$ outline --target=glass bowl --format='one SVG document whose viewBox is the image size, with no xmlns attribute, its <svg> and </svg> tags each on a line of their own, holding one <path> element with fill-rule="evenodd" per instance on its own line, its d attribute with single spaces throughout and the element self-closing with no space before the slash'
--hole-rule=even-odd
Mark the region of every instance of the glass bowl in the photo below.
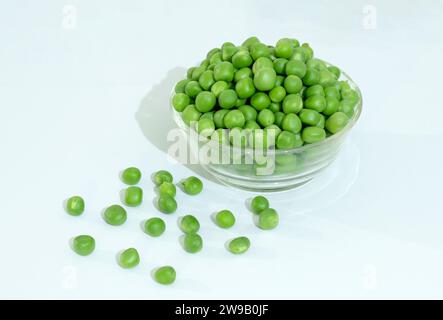
<svg viewBox="0 0 443 320">
<path fill-rule="evenodd" d="M 193 126 L 186 125 L 182 119 L 181 114 L 172 107 L 172 91 L 170 104 L 174 120 L 186 136 L 187 147 L 196 161 L 209 173 L 222 183 L 239 188 L 257 192 L 281 191 L 301 186 L 315 177 L 335 160 L 347 136 L 359 118 L 362 110 L 362 94 L 353 80 L 342 71 L 339 80 L 346 80 L 349 84 L 358 94 L 358 101 L 354 108 L 354 113 L 345 128 L 322 141 L 287 150 L 269 149 L 264 153 L 250 147 L 241 148 L 235 147 L 228 143 L 220 145 L 212 140 L 198 135 Z"/>
</svg>

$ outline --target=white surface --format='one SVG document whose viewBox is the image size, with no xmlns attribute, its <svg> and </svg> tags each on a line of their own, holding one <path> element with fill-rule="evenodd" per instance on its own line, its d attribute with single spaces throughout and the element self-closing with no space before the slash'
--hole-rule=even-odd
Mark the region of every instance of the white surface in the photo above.
<svg viewBox="0 0 443 320">
<path fill-rule="evenodd" d="M 443 178 L 443 112 L 441 97 L 443 7 L 441 1 L 371 1 L 377 11 L 377 28 L 365 30 L 363 9 L 367 1 L 223 1 L 73 1 L 68 2 L 77 8 L 77 29 L 63 28 L 63 1 L 4 1 L 0 8 L 0 73 L 1 143 L 0 298 L 426 298 L 443 298 L 443 249 L 441 185 Z M 194 173 L 188 167 L 166 163 L 164 133 L 172 124 L 167 111 L 167 95 L 183 69 L 202 57 L 209 49 L 226 41 L 240 42 L 253 33 L 268 43 L 284 36 L 293 36 L 310 43 L 318 55 L 342 67 L 359 84 L 364 96 L 364 112 L 339 159 L 324 175 L 302 189 L 269 196 L 271 203 L 281 214 L 280 228 L 264 233 L 254 227 L 243 202 L 253 194 L 227 188 L 206 180 L 204 193 L 194 198 L 178 193 L 179 210 L 175 215 L 165 216 L 169 231 L 160 239 L 146 237 L 139 228 L 139 222 L 158 213 L 150 202 L 155 193 L 147 175 L 158 169 L 167 168 L 179 179 Z M 128 222 L 120 228 L 108 227 L 99 216 L 105 206 L 119 202 L 119 191 L 124 187 L 118 178 L 119 171 L 130 164 L 142 168 L 146 201 L 140 208 L 130 209 Z M 178 244 L 177 217 L 189 212 L 200 217 L 205 245 L 204 251 L 196 255 L 185 254 Z M 68 247 L 69 238 L 80 233 L 90 233 L 97 239 L 97 252 L 86 258 L 77 256 Z M 116 252 L 130 246 L 138 247 L 142 256 L 142 264 L 135 270 L 121 270 L 114 261 Z M 150 277 L 150 269 L 163 264 L 175 265 L 179 276 L 172 287 L 157 286 Z M 230 208 L 238 215 L 238 223 L 230 232 L 217 229 L 208 218 L 211 213 L 223 208 Z M 223 249 L 224 241 L 236 235 L 249 235 L 252 241 L 252 249 L 244 256 L 233 256 Z M 61 201 L 74 193 L 86 198 L 87 209 L 83 217 L 73 218 L 64 213 Z"/>
</svg>

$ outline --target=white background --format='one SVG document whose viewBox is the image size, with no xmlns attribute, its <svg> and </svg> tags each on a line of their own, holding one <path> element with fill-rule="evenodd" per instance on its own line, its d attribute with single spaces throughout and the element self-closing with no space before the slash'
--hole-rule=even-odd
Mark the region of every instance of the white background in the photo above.
<svg viewBox="0 0 443 320">
<path fill-rule="evenodd" d="M 442 54 L 443 1 L 154 1 L 22 1 L 1 1 L 0 12 L 0 171 L 0 298 L 138 298 L 142 299 L 251 298 L 443 298 L 443 207 L 442 203 L 443 157 Z M 278 229 L 266 232 L 256 229 L 243 202 L 254 194 L 228 188 L 206 179 L 204 192 L 195 198 L 178 193 L 179 210 L 173 215 L 165 216 L 155 210 L 151 200 L 155 195 L 149 175 L 159 169 L 168 169 L 179 179 L 195 174 L 195 169 L 167 162 L 165 133 L 174 126 L 168 110 L 168 95 L 174 82 L 182 76 L 183 70 L 202 58 L 208 50 L 228 40 L 239 44 L 250 35 L 256 35 L 264 42 L 275 43 L 279 38 L 289 36 L 311 44 L 317 55 L 343 68 L 360 85 L 364 98 L 363 114 L 337 161 L 321 176 L 301 189 L 269 195 L 272 206 L 280 212 L 281 223 Z M 119 201 L 119 192 L 124 187 L 118 178 L 119 170 L 131 165 L 141 167 L 146 200 L 140 208 L 130 209 L 127 223 L 118 229 L 106 225 L 99 216 L 103 208 Z M 186 254 L 178 244 L 177 217 L 190 213 L 200 217 L 205 249 L 197 255 Z M 69 238 L 85 232 L 96 237 L 97 249 L 90 257 L 79 257 L 69 249 Z M 163 237 L 154 239 L 142 234 L 139 223 L 154 215 L 164 216 L 169 228 Z M 122 270 L 115 262 L 116 252 L 131 246 L 138 248 L 143 262 L 134 270 Z M 176 283 L 168 288 L 158 285 L 150 277 L 150 270 L 164 264 L 172 264 L 178 272 Z M 238 224 L 230 231 L 215 228 L 209 217 L 214 211 L 227 208 L 237 213 Z M 253 242 L 250 251 L 242 256 L 234 256 L 223 249 L 224 241 L 237 235 L 248 235 Z M 69 217 L 63 210 L 62 201 L 75 193 L 85 197 L 87 208 L 82 217 Z M 70 8 L 65 4 L 76 7 L 76 26 Z"/>
</svg>

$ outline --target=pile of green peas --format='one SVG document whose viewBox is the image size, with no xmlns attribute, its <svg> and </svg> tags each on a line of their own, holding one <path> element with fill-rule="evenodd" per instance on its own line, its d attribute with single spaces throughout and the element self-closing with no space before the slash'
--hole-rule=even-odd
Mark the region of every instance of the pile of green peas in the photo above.
<svg viewBox="0 0 443 320">
<path fill-rule="evenodd" d="M 343 129 L 354 115 L 354 110 L 360 98 L 358 93 L 345 81 L 340 81 L 341 70 L 314 57 L 313 49 L 306 43 L 300 44 L 298 39 L 282 38 L 273 46 L 264 44 L 256 37 L 250 37 L 238 46 L 226 41 L 221 47 L 210 50 L 200 65 L 188 69 L 187 78 L 180 81 L 175 85 L 175 93 L 172 99 L 173 108 L 181 114 L 183 120 L 187 125 L 194 126 L 200 135 L 213 138 L 221 143 L 238 143 L 232 136 L 240 133 L 246 137 L 245 142 L 241 141 L 241 146 L 274 148 L 279 149 L 290 149 L 321 141 Z M 265 144 L 269 139 L 266 134 L 270 129 L 274 129 L 270 145 Z M 229 130 L 229 139 L 225 139 L 224 128 Z"/>
</svg>

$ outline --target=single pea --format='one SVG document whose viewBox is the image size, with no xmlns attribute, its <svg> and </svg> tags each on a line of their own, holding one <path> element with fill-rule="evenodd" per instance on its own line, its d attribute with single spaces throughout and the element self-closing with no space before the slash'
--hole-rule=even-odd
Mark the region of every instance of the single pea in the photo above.
<svg viewBox="0 0 443 320">
<path fill-rule="evenodd" d="M 284 81 L 284 87 L 287 93 L 291 94 L 298 93 L 300 92 L 303 86 L 302 80 L 297 76 L 295 75 L 288 75 Z"/>
<path fill-rule="evenodd" d="M 211 87 L 215 82 L 213 75 L 213 71 L 209 70 L 207 70 L 203 72 L 199 78 L 198 81 L 202 89 L 203 88 L 205 90 L 210 90 Z"/>
<path fill-rule="evenodd" d="M 326 98 L 334 98 L 338 100 L 342 99 L 341 98 L 340 90 L 337 87 L 333 86 L 329 86 L 324 88 L 324 91 Z"/>
<path fill-rule="evenodd" d="M 336 112 L 327 119 L 325 125 L 326 129 L 330 132 L 334 134 L 338 132 L 344 128 L 347 124 L 349 120 L 348 116 L 344 113 L 342 112 Z"/>
<path fill-rule="evenodd" d="M 328 70 L 329 71 L 335 75 L 336 79 L 339 79 L 341 74 L 341 72 L 339 68 L 335 66 L 330 66 L 327 68 Z"/>
<path fill-rule="evenodd" d="M 237 110 L 232 110 L 227 113 L 224 118 L 224 123 L 226 128 L 243 127 L 245 122 L 245 118 L 243 114 L 240 110 L 236 109 Z"/>
<path fill-rule="evenodd" d="M 200 252 L 203 246 L 203 241 L 201 236 L 195 233 L 191 233 L 189 234 L 185 234 L 183 238 L 183 247 L 186 252 L 191 253 L 195 253 Z"/>
<path fill-rule="evenodd" d="M 144 228 L 144 232 L 149 235 L 153 237 L 157 237 L 163 234 L 166 228 L 165 222 L 160 218 L 156 217 L 149 219 L 145 221 Z"/>
<path fill-rule="evenodd" d="M 79 235 L 74 238 L 72 242 L 72 247 L 73 251 L 82 256 L 86 256 L 91 254 L 95 249 L 95 239 L 92 237 L 88 235 Z"/>
<path fill-rule="evenodd" d="M 343 101 L 342 99 L 339 103 L 338 111 L 345 113 L 349 118 L 352 118 L 354 111 L 355 102 L 354 101 L 344 99 Z"/>
<path fill-rule="evenodd" d="M 315 126 L 321 121 L 322 115 L 318 112 L 314 110 L 308 109 L 302 109 L 299 114 L 299 117 L 302 123 L 307 125 L 310 126 Z"/>
<path fill-rule="evenodd" d="M 260 43 L 254 43 L 250 48 L 250 52 L 253 59 L 256 60 L 261 57 L 270 57 L 271 54 L 270 49 L 267 45 Z"/>
<path fill-rule="evenodd" d="M 304 48 L 305 55 L 307 59 L 312 59 L 314 54 L 313 50 L 308 43 L 303 43 L 301 47 L 303 50 Z"/>
<path fill-rule="evenodd" d="M 263 91 L 268 91 L 272 89 L 274 87 L 276 79 L 276 73 L 274 69 L 270 68 L 265 68 L 261 69 L 255 73 L 254 78 L 254 84 L 257 89 Z"/>
<path fill-rule="evenodd" d="M 243 99 L 249 98 L 249 97 L 253 96 L 256 90 L 254 84 L 253 80 L 251 78 L 247 77 L 238 81 L 235 86 L 235 90 L 239 97 Z"/>
<path fill-rule="evenodd" d="M 126 188 L 124 196 L 124 204 L 128 206 L 133 207 L 139 206 L 142 202 L 143 198 L 143 191 L 140 187 L 136 186 L 131 186 L 127 188 Z"/>
<path fill-rule="evenodd" d="M 303 141 L 300 135 L 301 134 L 295 134 L 291 132 L 287 131 L 281 131 L 277 137 L 276 145 L 277 149 L 281 149 L 285 150 L 286 149 L 290 149 L 299 147 L 303 145 Z"/>
<path fill-rule="evenodd" d="M 281 103 L 270 102 L 272 103 L 269 105 L 268 110 L 273 111 L 271 112 L 275 113 L 281 110 Z"/>
<path fill-rule="evenodd" d="M 182 232 L 188 234 L 192 233 L 196 233 L 198 232 L 200 228 L 200 224 L 198 220 L 194 216 L 190 215 L 186 215 L 181 218 L 180 221 L 179 225 Z"/>
<path fill-rule="evenodd" d="M 273 61 L 273 67 L 277 74 L 281 75 L 285 75 L 285 67 L 288 61 L 287 59 L 283 58 L 278 58 Z"/>
<path fill-rule="evenodd" d="M 234 76 L 234 67 L 231 62 L 226 61 L 222 61 L 224 62 L 219 62 L 214 68 L 214 79 L 217 81 L 223 81 L 230 82 L 233 80 Z"/>
<path fill-rule="evenodd" d="M 207 112 L 213 109 L 216 103 L 216 96 L 211 92 L 207 91 L 203 91 L 199 93 L 198 94 L 195 101 L 195 106 L 198 111 L 203 112 Z"/>
<path fill-rule="evenodd" d="M 231 211 L 227 210 L 222 210 L 218 212 L 217 212 L 215 216 L 215 221 L 216 225 L 222 228 L 228 228 L 232 227 L 235 223 L 235 217 Z"/>
<path fill-rule="evenodd" d="M 244 131 L 242 128 L 236 127 L 232 128 L 229 132 L 229 138 L 231 145 L 232 145 L 237 148 L 243 148 L 246 146 L 247 140 L 247 135 L 246 128 Z M 248 121 L 248 123 L 252 123 L 256 121 Z M 258 124 L 257 125 L 259 128 Z"/>
<path fill-rule="evenodd" d="M 73 216 L 78 216 L 82 214 L 84 212 L 85 204 L 84 199 L 79 196 L 72 196 L 67 200 L 66 205 L 66 212 Z"/>
<path fill-rule="evenodd" d="M 268 199 L 263 196 L 256 196 L 252 199 L 251 204 L 251 209 L 253 213 L 258 214 L 262 211 L 268 208 L 269 208 L 269 203 Z"/>
<path fill-rule="evenodd" d="M 274 114 L 271 110 L 267 109 L 264 109 L 260 111 L 257 118 L 258 123 L 263 127 L 269 126 L 270 125 L 274 123 L 275 118 Z"/>
<path fill-rule="evenodd" d="M 196 67 L 190 67 L 187 71 L 187 79 L 191 79 L 192 75 L 193 72 Z"/>
<path fill-rule="evenodd" d="M 277 227 L 279 222 L 279 218 L 278 214 L 275 209 L 269 208 L 267 208 L 260 212 L 260 213 L 258 217 L 258 222 L 257 226 L 262 229 L 265 230 L 269 230 L 273 229 Z"/>
<path fill-rule="evenodd" d="M 222 62 L 222 55 L 221 51 L 217 51 L 219 52 L 216 52 L 211 56 L 209 60 L 210 64 L 214 64 L 215 65 L 219 63 L 220 62 Z"/>
<path fill-rule="evenodd" d="M 314 58 L 312 58 L 306 61 L 307 68 L 314 68 L 318 70 L 319 71 L 324 70 L 327 68 L 325 63 L 322 60 Z"/>
<path fill-rule="evenodd" d="M 315 111 L 322 112 L 326 107 L 326 101 L 325 97 L 320 95 L 315 95 L 317 96 L 312 96 L 308 98 L 304 101 L 304 107 L 308 109 L 317 110 Z"/>
<path fill-rule="evenodd" d="M 293 55 L 290 58 L 290 60 L 298 60 L 304 62 L 306 62 L 307 58 L 305 51 L 302 47 L 295 47 L 293 51 Z"/>
<path fill-rule="evenodd" d="M 281 124 L 282 129 L 293 133 L 296 134 L 300 132 L 302 128 L 302 123 L 300 119 L 297 114 L 293 113 L 290 113 L 286 114 Z"/>
<path fill-rule="evenodd" d="M 305 127 L 302 132 L 302 138 L 304 142 L 309 143 L 313 143 L 321 141 L 325 139 L 326 137 L 326 133 L 324 129 L 318 127 L 314 127 L 313 126 L 309 127 Z"/>
<path fill-rule="evenodd" d="M 194 195 L 198 194 L 202 191 L 203 187 L 203 185 L 202 181 L 198 178 L 194 176 L 191 176 L 186 179 L 181 183 L 183 187 L 184 192 L 190 195 Z"/>
<path fill-rule="evenodd" d="M 257 118 L 257 110 L 249 105 L 243 105 L 238 108 L 243 114 L 246 122 L 247 121 L 251 120 L 255 121 Z"/>
<path fill-rule="evenodd" d="M 276 44 L 275 49 L 275 53 L 276 57 L 281 58 L 285 58 L 287 59 L 291 57 L 293 53 L 293 45 L 291 40 L 287 38 L 283 38 L 285 39 L 280 39 Z"/>
<path fill-rule="evenodd" d="M 328 70 L 326 68 L 325 70 L 321 70 L 320 73 L 319 84 L 325 87 L 333 85 L 337 80 L 334 74 Z"/>
<path fill-rule="evenodd" d="M 223 81 L 218 81 L 214 83 L 211 88 L 211 92 L 217 97 L 219 96 L 221 92 L 227 89 L 229 89 L 229 86 L 227 82 Z"/>
<path fill-rule="evenodd" d="M 221 92 L 218 98 L 218 102 L 220 107 L 226 109 L 230 109 L 235 106 L 238 98 L 237 95 L 236 91 L 235 91 L 232 89 L 228 89 Z"/>
<path fill-rule="evenodd" d="M 218 48 L 214 48 L 212 49 L 207 53 L 206 58 L 209 59 L 216 53 L 219 53 L 220 51 L 220 49 Z"/>
<path fill-rule="evenodd" d="M 234 45 L 230 43 L 229 45 L 224 45 L 222 48 L 222 60 L 225 61 L 231 61 L 234 55 L 238 52 L 238 48 Z"/>
<path fill-rule="evenodd" d="M 249 249 L 250 245 L 250 240 L 246 237 L 240 237 L 233 239 L 229 242 L 228 247 L 229 251 L 234 254 L 241 254 L 245 252 Z"/>
<path fill-rule="evenodd" d="M 174 184 L 169 182 L 164 182 L 158 187 L 158 191 L 160 194 L 163 193 L 169 194 L 170 196 L 175 197 L 176 193 L 176 188 Z"/>
<path fill-rule="evenodd" d="M 279 111 L 274 114 L 275 118 L 274 123 L 279 127 L 281 127 L 281 124 L 284 118 L 285 114 L 285 113 Z"/>
<path fill-rule="evenodd" d="M 103 217 L 106 223 L 111 224 L 109 225 L 117 226 L 121 225 L 125 222 L 127 218 L 127 214 L 125 209 L 122 206 L 118 205 L 110 205 L 104 212 Z"/>
<path fill-rule="evenodd" d="M 357 103 L 359 99 L 359 95 L 358 94 L 355 90 L 351 89 L 342 89 L 341 91 L 341 95 L 343 100 L 349 100 L 354 102 Z"/>
<path fill-rule="evenodd" d="M 200 113 L 195 107 L 195 105 L 189 105 L 183 110 L 182 117 L 183 121 L 189 126 L 190 125 L 194 122 L 197 122 L 199 119 L 201 115 L 201 111 Z"/>
<path fill-rule="evenodd" d="M 153 177 L 153 182 L 154 180 L 155 185 L 159 186 L 160 185 L 164 182 L 173 182 L 173 179 L 172 174 L 165 170 L 160 170 L 156 172 Z"/>
<path fill-rule="evenodd" d="M 197 132 L 201 135 L 205 137 L 208 137 L 212 135 L 212 134 L 215 130 L 215 125 L 213 120 L 201 118 L 198 122 L 197 125 Z"/>
<path fill-rule="evenodd" d="M 245 51 L 239 51 L 235 53 L 232 58 L 232 63 L 235 68 L 240 69 L 246 67 L 248 67 L 253 64 L 253 60 L 249 52 Z"/>
<path fill-rule="evenodd" d="M 236 104 L 235 106 L 238 107 L 245 105 L 246 105 L 247 101 L 247 99 L 237 99 Z"/>
<path fill-rule="evenodd" d="M 269 93 L 269 98 L 270 98 L 272 102 L 282 102 L 286 95 L 286 90 L 281 86 L 275 86 Z"/>
<path fill-rule="evenodd" d="M 185 94 L 192 98 L 195 98 L 202 90 L 198 82 L 193 80 L 188 82 L 185 87 Z M 183 104 L 184 106 L 184 103 Z"/>
<path fill-rule="evenodd" d="M 290 60 L 285 66 L 285 71 L 286 75 L 295 75 L 300 78 L 302 78 L 305 76 L 307 69 L 307 67 L 305 63 L 301 61 L 297 60 Z"/>
<path fill-rule="evenodd" d="M 276 79 L 275 86 L 283 86 L 284 84 L 285 77 L 280 75 L 277 75 Z"/>
<path fill-rule="evenodd" d="M 211 112 L 206 112 L 202 114 L 199 120 L 203 119 L 207 119 L 213 121 L 214 111 L 209 111 Z"/>
<path fill-rule="evenodd" d="M 325 127 L 326 117 L 322 114 L 320 114 L 320 118 L 318 122 L 314 125 L 317 127 L 324 129 Z M 326 133 L 327 135 L 329 134 L 327 133 Z"/>
<path fill-rule="evenodd" d="M 296 113 L 300 112 L 303 107 L 303 101 L 300 95 L 298 94 L 288 94 L 284 99 L 282 105 L 282 109 L 284 113 Z"/>
<path fill-rule="evenodd" d="M 252 70 L 253 74 L 256 74 L 259 70 L 264 69 L 273 68 L 273 63 L 271 59 L 266 57 L 261 57 L 255 61 L 252 67 Z"/>
<path fill-rule="evenodd" d="M 260 43 L 260 40 L 255 36 L 253 36 L 248 38 L 242 43 L 242 47 L 243 46 L 249 49 L 250 49 L 252 45 L 257 44 L 255 43 Z"/>
<path fill-rule="evenodd" d="M 224 123 L 224 118 L 225 116 L 229 111 L 230 110 L 222 109 L 217 111 L 214 114 L 214 118 L 213 120 L 216 128 L 225 128 Z"/>
<path fill-rule="evenodd" d="M 203 65 L 204 66 L 199 66 L 194 68 L 193 73 L 192 71 L 191 79 L 195 81 L 199 81 L 198 80 L 201 75 L 206 69 L 207 68 Z"/>
<path fill-rule="evenodd" d="M 175 199 L 173 197 L 166 193 L 161 193 L 158 198 L 157 205 L 158 205 L 158 209 L 162 212 L 168 214 L 175 212 L 177 208 L 177 203 Z"/>
<path fill-rule="evenodd" d="M 298 40 L 293 38 L 294 39 L 291 39 L 293 47 L 294 48 L 301 46 L 300 45 L 300 44 Z"/>
<path fill-rule="evenodd" d="M 187 94 L 183 93 L 176 93 L 173 98 L 172 103 L 175 110 L 179 112 L 182 112 L 186 106 L 187 107 L 190 103 L 190 98 Z"/>
<path fill-rule="evenodd" d="M 249 120 L 247 121 L 246 122 L 244 127 L 247 131 L 248 130 L 252 131 L 250 130 L 260 129 L 260 127 L 258 123 L 254 120 Z"/>
<path fill-rule="evenodd" d="M 323 96 L 325 96 L 325 92 L 324 91 L 323 86 L 319 85 L 312 85 L 314 86 L 307 87 L 303 93 L 304 97 L 307 98 L 318 95 Z"/>
<path fill-rule="evenodd" d="M 159 283 L 164 285 L 168 285 L 173 283 L 175 281 L 176 277 L 176 272 L 174 268 L 170 266 L 164 266 L 157 269 L 154 274 L 154 280 Z"/>
<path fill-rule="evenodd" d="M 119 265 L 123 268 L 127 269 L 136 267 L 140 262 L 140 259 L 138 251 L 134 248 L 128 248 L 119 254 L 118 261 Z"/>
<path fill-rule="evenodd" d="M 326 100 L 326 106 L 323 112 L 324 115 L 329 116 L 333 114 L 338 111 L 339 105 L 339 100 L 333 97 L 327 97 Z"/>
<path fill-rule="evenodd" d="M 124 170 L 121 175 L 121 178 L 124 183 L 130 185 L 134 185 L 138 183 L 140 181 L 141 177 L 141 173 L 139 169 L 135 167 L 129 167 Z"/>
<path fill-rule="evenodd" d="M 246 68 L 242 68 L 236 71 L 234 76 L 234 80 L 236 83 L 243 79 L 252 78 L 253 74 L 251 69 L 248 67 L 244 67 Z"/>
<path fill-rule="evenodd" d="M 303 80 L 303 83 L 308 86 L 312 86 L 318 84 L 320 80 L 320 73 L 317 69 L 313 68 L 308 68 L 305 75 L 302 80 Z"/>
<path fill-rule="evenodd" d="M 262 92 L 257 92 L 251 97 L 250 102 L 253 107 L 257 110 L 259 111 L 265 109 L 270 105 L 271 101 L 269 97 L 266 93 Z"/>
<path fill-rule="evenodd" d="M 184 80 L 180 80 L 175 86 L 175 93 L 183 93 L 185 92 L 185 88 L 186 84 L 191 80 L 188 79 L 182 79 Z"/>
</svg>

